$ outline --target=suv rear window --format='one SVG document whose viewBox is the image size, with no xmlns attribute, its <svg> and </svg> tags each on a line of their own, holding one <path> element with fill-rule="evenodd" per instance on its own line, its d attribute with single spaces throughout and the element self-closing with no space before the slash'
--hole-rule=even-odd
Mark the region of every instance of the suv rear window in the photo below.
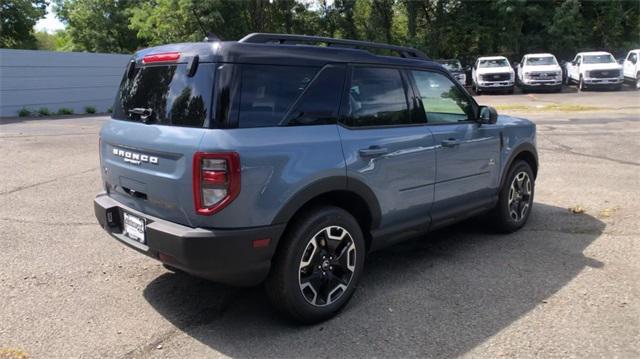
<svg viewBox="0 0 640 359">
<path fill-rule="evenodd" d="M 318 69 L 314 67 L 304 67 L 261 65 L 242 65 L 240 109 L 238 126 L 242 128 L 253 127 L 278 126 L 285 116 L 294 102 L 302 93 L 313 78 Z"/>
<path fill-rule="evenodd" d="M 207 127 L 209 123 L 212 89 L 213 91 L 214 68 L 213 64 L 201 63 L 193 77 L 187 76 L 187 64 L 182 64 L 143 66 L 137 66 L 129 77 L 125 72 L 113 110 L 113 118 L 134 121 L 144 121 L 138 112 L 149 109 L 148 123 L 176 126 L 197 127 Z"/>
</svg>

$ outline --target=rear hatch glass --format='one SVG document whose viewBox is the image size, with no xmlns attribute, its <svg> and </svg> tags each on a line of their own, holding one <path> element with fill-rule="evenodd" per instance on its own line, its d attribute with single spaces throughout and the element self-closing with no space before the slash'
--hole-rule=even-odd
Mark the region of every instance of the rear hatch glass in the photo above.
<svg viewBox="0 0 640 359">
<path fill-rule="evenodd" d="M 187 73 L 187 64 L 178 64 L 143 66 L 136 66 L 131 74 L 127 71 L 123 77 L 113 111 L 113 118 L 124 120 L 135 121 L 155 124 L 190 127 L 208 127 L 213 86 L 214 64 L 201 63 L 193 77 L 189 77 Z"/>
</svg>

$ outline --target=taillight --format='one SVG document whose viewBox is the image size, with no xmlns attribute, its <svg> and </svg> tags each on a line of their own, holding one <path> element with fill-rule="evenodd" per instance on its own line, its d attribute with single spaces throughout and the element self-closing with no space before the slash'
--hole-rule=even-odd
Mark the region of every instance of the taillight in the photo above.
<svg viewBox="0 0 640 359">
<path fill-rule="evenodd" d="M 236 152 L 214 153 L 196 152 L 193 158 L 193 188 L 195 208 L 197 213 L 201 215 L 211 215 L 221 210 L 234 200 L 238 195 L 240 191 L 240 161 L 239 156 Z"/>
<path fill-rule="evenodd" d="M 178 52 L 167 52 L 165 53 L 160 53 L 145 55 L 142 60 L 143 64 L 153 63 L 172 62 L 176 62 L 180 57 L 180 53 Z"/>
</svg>

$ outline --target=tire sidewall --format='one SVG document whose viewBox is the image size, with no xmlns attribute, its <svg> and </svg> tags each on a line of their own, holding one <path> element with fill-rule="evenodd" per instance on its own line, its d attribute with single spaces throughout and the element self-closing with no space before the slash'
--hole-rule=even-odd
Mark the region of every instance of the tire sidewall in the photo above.
<svg viewBox="0 0 640 359">
<path fill-rule="evenodd" d="M 524 161 L 518 161 L 512 165 L 500 191 L 498 206 L 499 212 L 498 210 L 499 220 L 503 231 L 508 232 L 512 232 L 521 228 L 528 220 L 533 208 L 535 196 L 535 180 L 532 169 L 528 163 Z M 516 222 L 511 218 L 508 204 L 510 187 L 517 173 L 523 172 L 523 171 L 527 173 L 531 182 L 531 199 L 529 207 L 524 218 Z"/>
<path fill-rule="evenodd" d="M 311 323 L 327 319 L 342 308 L 354 293 L 363 269 L 366 248 L 362 231 L 357 221 L 348 212 L 336 207 L 321 207 L 308 212 L 307 216 L 296 224 L 293 229 L 284 239 L 290 241 L 285 249 L 284 258 L 285 267 L 282 272 L 283 288 L 291 310 L 295 311 L 294 316 L 301 321 Z M 353 275 L 346 291 L 333 303 L 321 307 L 310 304 L 304 297 L 299 287 L 299 265 L 303 254 L 311 238 L 324 228 L 330 226 L 339 226 L 345 228 L 353 239 L 356 250 L 356 263 Z"/>
</svg>

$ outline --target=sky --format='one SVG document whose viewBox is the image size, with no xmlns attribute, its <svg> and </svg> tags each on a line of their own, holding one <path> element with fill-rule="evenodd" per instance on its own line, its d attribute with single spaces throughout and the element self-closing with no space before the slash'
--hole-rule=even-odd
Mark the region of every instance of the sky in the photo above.
<svg viewBox="0 0 640 359">
<path fill-rule="evenodd" d="M 37 32 L 43 30 L 52 33 L 65 27 L 65 25 L 56 18 L 51 3 L 47 8 L 47 14 L 45 18 L 41 19 L 36 23 L 34 27 Z"/>
</svg>

